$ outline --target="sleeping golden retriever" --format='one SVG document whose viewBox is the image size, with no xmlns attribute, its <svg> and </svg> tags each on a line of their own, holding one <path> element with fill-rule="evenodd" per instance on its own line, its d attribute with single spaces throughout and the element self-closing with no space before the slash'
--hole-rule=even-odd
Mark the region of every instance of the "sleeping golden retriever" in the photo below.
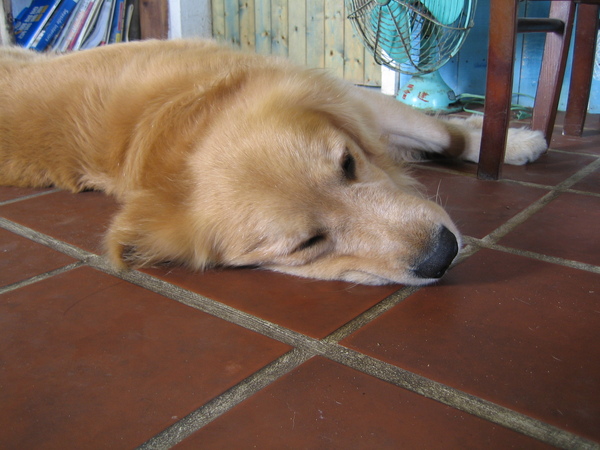
<svg viewBox="0 0 600 450">
<path fill-rule="evenodd" d="M 372 284 L 401 283 L 421 285 L 433 282 L 443 275 L 459 251 L 462 241 L 456 226 L 441 207 L 423 197 L 401 161 L 421 151 L 442 153 L 477 162 L 481 135 L 478 123 L 439 120 L 424 115 L 374 91 L 351 86 L 320 71 L 300 69 L 282 60 L 241 53 L 204 41 L 147 41 L 108 46 L 61 56 L 40 55 L 13 48 L 0 49 L 0 184 L 25 187 L 55 186 L 75 192 L 90 188 L 114 195 L 123 204 L 106 235 L 108 257 L 119 267 L 137 267 L 171 260 L 199 270 L 210 266 L 257 266 L 301 276 Z M 536 159 L 547 147 L 541 133 L 511 129 L 505 162 L 520 164 Z"/>
</svg>

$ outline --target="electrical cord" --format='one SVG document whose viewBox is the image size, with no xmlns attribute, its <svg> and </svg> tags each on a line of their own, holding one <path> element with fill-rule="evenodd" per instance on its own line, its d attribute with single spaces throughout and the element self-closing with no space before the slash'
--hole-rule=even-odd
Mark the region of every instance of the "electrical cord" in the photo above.
<svg viewBox="0 0 600 450">
<path fill-rule="evenodd" d="M 469 113 L 483 115 L 483 111 L 475 110 L 468 107 L 471 105 L 484 105 L 485 101 L 485 96 L 466 93 L 464 93 L 457 96 L 457 99 L 462 102 L 464 111 Z M 517 120 L 526 119 L 532 117 L 532 107 L 529 107 L 515 104 L 511 104 L 511 111 L 515 112 Z M 518 93 L 513 93 L 512 96 L 521 96 L 530 98 L 534 100 L 536 99 L 534 97 L 526 94 Z"/>
</svg>

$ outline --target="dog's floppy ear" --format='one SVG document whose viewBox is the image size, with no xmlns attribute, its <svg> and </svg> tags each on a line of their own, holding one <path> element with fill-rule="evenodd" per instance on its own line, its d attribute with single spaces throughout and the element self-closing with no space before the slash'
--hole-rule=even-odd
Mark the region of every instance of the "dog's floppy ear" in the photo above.
<svg viewBox="0 0 600 450">
<path fill-rule="evenodd" d="M 105 247 L 109 258 L 114 265 L 121 269 L 142 267 L 164 262 L 184 263 L 194 269 L 203 269 L 216 263 L 216 253 L 214 249 L 214 238 L 208 229 L 198 231 L 198 225 L 193 223 L 184 210 L 171 203 L 158 200 L 156 195 L 138 192 L 129 196 L 121 210 L 114 218 L 105 237 Z"/>
<path fill-rule="evenodd" d="M 329 101 L 325 102 L 309 96 L 302 100 L 304 104 L 324 115 L 331 124 L 343 132 L 359 146 L 373 164 L 385 171 L 399 187 L 420 190 L 420 185 L 416 179 L 409 175 L 406 168 L 401 160 L 393 157 L 389 150 L 390 141 L 388 136 L 383 133 L 375 112 L 370 105 L 364 103 L 368 101 L 369 96 L 364 96 L 362 92 L 364 88 L 360 88 L 343 84 L 339 85 L 327 77 L 323 79 L 325 84 L 324 90 L 329 90 Z"/>
<path fill-rule="evenodd" d="M 336 127 L 341 130 L 348 136 L 366 152 L 374 155 L 378 155 L 385 152 L 385 147 L 379 127 L 370 115 L 360 109 L 364 110 L 358 102 L 353 102 L 348 106 L 340 107 L 337 105 L 329 105 L 325 104 L 319 105 L 319 110 L 328 117 L 328 120 Z"/>
<path fill-rule="evenodd" d="M 374 113 L 371 108 L 364 104 L 365 100 L 360 94 L 359 88 L 331 77 L 328 73 L 317 72 L 313 69 L 305 71 L 305 85 L 300 85 L 303 89 L 295 93 L 298 97 L 289 103 L 317 112 L 325 116 L 329 122 L 342 131 L 358 144 L 365 151 L 374 155 L 385 153 L 385 141 L 382 137 L 382 132 Z M 314 86 L 319 86 L 316 90 Z"/>
</svg>

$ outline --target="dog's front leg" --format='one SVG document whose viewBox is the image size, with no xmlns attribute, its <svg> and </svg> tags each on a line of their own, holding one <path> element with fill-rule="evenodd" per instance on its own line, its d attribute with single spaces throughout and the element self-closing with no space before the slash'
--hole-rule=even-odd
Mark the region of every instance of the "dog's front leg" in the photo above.
<svg viewBox="0 0 600 450">
<path fill-rule="evenodd" d="M 392 97 L 383 95 L 373 89 L 357 88 L 355 93 L 376 118 L 384 134 L 389 135 L 393 151 L 407 154 L 405 159 L 415 159 L 414 155 L 415 151 L 420 152 L 440 153 L 478 163 L 482 133 L 482 121 L 481 117 L 442 119 L 424 114 L 413 108 L 398 101 Z M 520 165 L 537 159 L 548 148 L 541 132 L 515 128 L 509 129 L 505 159 L 505 163 Z M 402 160 L 403 155 L 393 155 Z"/>
</svg>

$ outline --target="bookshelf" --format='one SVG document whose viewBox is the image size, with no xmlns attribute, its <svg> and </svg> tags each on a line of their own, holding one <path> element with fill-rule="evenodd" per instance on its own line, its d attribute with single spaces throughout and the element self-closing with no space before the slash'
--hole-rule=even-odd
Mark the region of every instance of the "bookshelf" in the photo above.
<svg viewBox="0 0 600 450">
<path fill-rule="evenodd" d="M 135 0 L 132 7 L 137 10 L 134 19 L 135 23 L 132 27 L 133 39 L 149 39 L 151 38 L 164 39 L 169 37 L 169 13 L 168 0 Z M 13 24 L 13 16 L 30 5 L 31 0 L 0 0 L 1 11 L 0 28 L 0 43 L 15 43 Z M 99 12 L 102 7 L 98 7 Z"/>
</svg>

